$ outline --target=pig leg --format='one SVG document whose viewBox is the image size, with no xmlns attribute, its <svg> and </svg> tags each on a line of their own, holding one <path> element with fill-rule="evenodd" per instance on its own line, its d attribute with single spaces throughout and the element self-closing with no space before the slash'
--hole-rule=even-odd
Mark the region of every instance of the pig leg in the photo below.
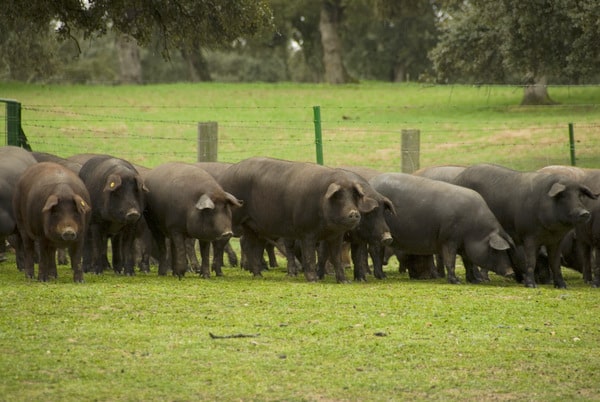
<svg viewBox="0 0 600 402">
<path fill-rule="evenodd" d="M 123 246 L 123 238 L 124 236 L 121 232 L 110 237 L 110 239 L 112 250 L 112 265 L 114 272 L 119 274 L 123 272 L 124 262 L 124 258 L 123 253 L 125 249 Z"/>
<path fill-rule="evenodd" d="M 385 279 L 386 276 L 383 270 L 383 263 L 385 251 L 386 246 L 385 248 L 382 244 L 378 243 L 372 245 L 371 250 L 371 257 L 373 261 L 373 273 L 376 279 Z"/>
<path fill-rule="evenodd" d="M 301 239 L 302 264 L 303 268 L 305 277 L 307 281 L 312 282 L 317 281 L 316 266 L 316 239 L 310 236 Z"/>
<path fill-rule="evenodd" d="M 524 280 L 524 284 L 526 287 L 535 288 L 537 287 L 535 280 L 535 268 L 539 247 L 534 240 L 530 239 L 526 239 L 524 243 L 525 261 Z"/>
<path fill-rule="evenodd" d="M 566 283 L 562 275 L 560 260 L 560 244 L 548 245 L 549 261 L 550 265 L 553 275 L 553 279 L 555 288 L 563 289 L 567 287 Z"/>
<path fill-rule="evenodd" d="M 225 245 L 224 251 L 227 255 L 229 264 L 232 268 L 238 265 L 238 258 L 236 254 L 228 240 L 227 239 L 227 243 Z M 221 267 L 223 263 L 222 258 L 223 260 L 222 253 L 221 252 Z"/>
<path fill-rule="evenodd" d="M 460 282 L 456 275 L 455 270 L 455 266 L 457 253 L 457 249 L 455 245 L 451 244 L 446 244 L 442 246 L 441 254 L 445 268 L 446 268 L 448 282 L 452 284 L 459 284 Z"/>
<path fill-rule="evenodd" d="M 470 261 L 469 259 L 464 256 L 462 258 L 463 264 L 465 268 L 466 274 L 466 278 L 467 282 L 472 283 L 480 283 L 483 281 L 480 274 L 479 275 L 479 270 L 477 266 Z"/>
<path fill-rule="evenodd" d="M 168 252 L 167 249 L 167 241 L 170 245 L 170 239 L 166 238 L 164 235 L 160 234 L 155 237 L 157 245 L 158 251 L 159 262 L 158 269 L 158 275 L 162 276 L 166 275 L 170 267 L 169 263 L 170 257 L 169 259 L 170 247 Z"/>
<path fill-rule="evenodd" d="M 446 273 L 442 257 L 438 254 L 434 255 L 435 262 L 437 269 L 437 273 L 439 278 L 444 278 L 446 277 Z"/>
<path fill-rule="evenodd" d="M 199 245 L 201 256 L 202 261 L 200 267 L 199 272 L 202 278 L 206 279 L 210 278 L 210 267 L 209 263 L 210 255 L 210 241 L 199 241 Z"/>
<path fill-rule="evenodd" d="M 171 256 L 173 275 L 178 277 L 180 279 L 184 276 L 187 269 L 187 262 L 185 244 L 185 236 L 180 233 L 171 233 L 170 237 L 171 241 Z"/>
<path fill-rule="evenodd" d="M 123 228 L 119 237 L 119 241 L 120 249 L 119 255 L 121 258 L 124 274 L 128 276 L 132 276 L 135 275 L 135 258 L 134 247 L 135 239 L 137 228 L 137 223 L 127 225 Z"/>
<path fill-rule="evenodd" d="M 75 242 L 70 245 L 68 249 L 69 255 L 71 261 L 71 265 L 73 272 L 73 281 L 80 283 L 84 282 L 82 266 L 81 267 L 82 251 L 83 246 L 82 242 Z"/>
<path fill-rule="evenodd" d="M 66 253 L 64 248 L 61 248 L 57 249 L 57 260 L 59 265 L 68 265 L 68 261 Z"/>
<path fill-rule="evenodd" d="M 593 267 L 593 278 L 592 287 L 596 288 L 600 287 L 600 250 L 598 247 L 594 247 L 590 257 L 591 263 Z"/>
<path fill-rule="evenodd" d="M 285 249 L 285 253 L 287 262 L 287 276 L 298 276 L 298 268 L 296 262 L 296 257 L 294 251 L 294 239 L 283 239 Z"/>
<path fill-rule="evenodd" d="M 337 237 L 326 241 L 329 252 L 329 259 L 334 266 L 336 278 L 337 283 L 349 283 L 345 276 L 344 266 L 342 264 L 342 257 L 343 235 Z"/>
<path fill-rule="evenodd" d="M 187 258 L 189 262 L 189 271 L 197 273 L 201 272 L 201 263 L 198 261 L 196 253 L 195 248 L 196 239 L 192 238 L 187 238 L 185 241 L 185 245 Z M 204 264 L 204 257 L 202 257 L 202 264 Z"/>
<path fill-rule="evenodd" d="M 354 280 L 361 281 L 366 281 L 366 275 L 368 268 L 368 258 L 367 243 L 361 242 L 352 242 L 351 245 L 351 257 L 353 265 L 354 271 Z"/>
<path fill-rule="evenodd" d="M 85 272 L 93 272 L 92 261 L 93 243 L 92 236 L 93 238 L 92 228 L 91 224 L 86 233 L 84 239 L 84 243 L 82 257 L 82 267 Z"/>
<path fill-rule="evenodd" d="M 92 262 L 91 264 L 93 272 L 99 274 L 103 272 L 104 266 L 103 256 L 106 255 L 101 252 L 106 249 L 107 238 L 101 234 L 98 225 L 93 225 L 91 232 L 91 258 Z"/>
<path fill-rule="evenodd" d="M 52 277 L 57 278 L 56 259 L 56 248 L 51 243 L 44 239 L 39 240 L 39 244 L 40 256 L 39 265 L 38 280 L 44 282 L 48 281 Z"/>
<path fill-rule="evenodd" d="M 582 270 L 583 278 L 585 283 L 592 283 L 592 261 L 591 257 L 592 249 L 581 241 L 577 241 L 575 248 L 577 254 L 577 258 L 582 264 Z"/>
<path fill-rule="evenodd" d="M 318 243 L 317 252 L 317 274 L 319 279 L 324 279 L 326 271 L 326 263 L 330 257 L 329 248 L 328 242 L 322 241 Z"/>
<path fill-rule="evenodd" d="M 275 245 L 271 242 L 273 241 L 267 241 L 265 246 L 265 250 L 267 254 L 269 263 L 269 267 L 273 268 L 278 267 L 278 263 L 275 254 Z"/>
<path fill-rule="evenodd" d="M 231 248 L 229 243 L 229 239 L 225 240 L 220 238 L 220 240 L 216 240 L 212 242 L 213 252 L 213 256 L 212 269 L 218 277 L 223 275 L 222 271 L 223 261 L 223 254 L 227 251 L 225 251 L 228 247 Z"/>
<path fill-rule="evenodd" d="M 245 230 L 244 234 L 240 240 L 240 244 L 242 247 L 242 255 L 245 256 L 245 261 L 244 268 L 252 271 L 254 277 L 261 277 L 261 261 L 264 248 L 264 242 L 254 233 L 250 230 Z"/>
<path fill-rule="evenodd" d="M 16 240 L 16 249 L 17 255 L 21 254 L 23 263 L 23 270 L 27 278 L 33 279 L 34 275 L 34 262 L 35 244 L 34 240 L 30 238 L 25 234 L 21 232 L 15 236 Z"/>
</svg>

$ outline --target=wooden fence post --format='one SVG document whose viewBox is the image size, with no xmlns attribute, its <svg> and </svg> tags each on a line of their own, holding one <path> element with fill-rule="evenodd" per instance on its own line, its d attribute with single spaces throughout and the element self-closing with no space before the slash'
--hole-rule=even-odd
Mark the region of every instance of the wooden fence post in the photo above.
<svg viewBox="0 0 600 402">
<path fill-rule="evenodd" d="M 420 168 L 420 131 L 412 129 L 413 130 L 402 130 L 401 157 L 401 171 L 404 173 L 412 173 Z"/>
<path fill-rule="evenodd" d="M 198 162 L 217 162 L 218 129 L 218 125 L 217 122 L 198 122 L 198 151 L 197 158 Z"/>
</svg>

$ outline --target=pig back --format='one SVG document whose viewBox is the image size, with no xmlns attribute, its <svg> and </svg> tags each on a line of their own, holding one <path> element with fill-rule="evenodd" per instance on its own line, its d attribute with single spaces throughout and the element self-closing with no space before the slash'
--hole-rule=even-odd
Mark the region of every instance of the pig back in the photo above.
<svg viewBox="0 0 600 402">
<path fill-rule="evenodd" d="M 309 233 L 319 233 L 330 227 L 334 231 L 335 222 L 341 222 L 353 210 L 357 211 L 356 201 L 350 201 L 355 190 L 354 183 L 347 178 L 344 173 L 331 168 L 309 163 L 288 161 L 269 158 L 251 158 L 233 165 L 225 171 L 219 180 L 224 189 L 244 201 L 244 205 L 234 212 L 234 225 L 244 223 L 260 234 L 270 237 L 282 237 L 297 238 Z M 325 197 L 332 184 L 339 187 L 339 204 L 332 206 L 326 202 Z"/>
<path fill-rule="evenodd" d="M 29 166 L 33 165 L 37 162 L 30 152 L 18 147 L 12 146 L 0 147 L 0 241 L 4 241 L 4 237 L 13 233 L 16 227 L 13 205 L 13 197 L 16 187 L 17 182 L 22 174 Z"/>
</svg>

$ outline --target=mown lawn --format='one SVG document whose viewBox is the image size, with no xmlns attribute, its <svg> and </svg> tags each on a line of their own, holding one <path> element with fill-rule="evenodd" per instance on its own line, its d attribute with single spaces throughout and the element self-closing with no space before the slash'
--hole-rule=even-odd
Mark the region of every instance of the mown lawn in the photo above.
<svg viewBox="0 0 600 402">
<path fill-rule="evenodd" d="M 68 267 L 61 267 L 58 281 L 43 283 L 27 280 L 17 271 L 12 259 L 0 265 L 0 394 L 3 400 L 349 400 L 593 400 L 598 398 L 597 373 L 600 368 L 600 337 L 598 291 L 583 284 L 579 274 L 565 269 L 569 289 L 560 291 L 546 285 L 532 290 L 495 276 L 488 285 L 450 285 L 441 280 L 416 282 L 397 272 L 394 262 L 387 268 L 387 280 L 337 285 L 331 276 L 321 283 L 306 283 L 302 277 L 288 278 L 282 268 L 271 269 L 260 280 L 237 268 L 226 268 L 224 277 L 204 280 L 189 274 L 183 280 L 156 276 L 156 271 L 131 277 L 86 274 L 85 284 L 73 284 Z"/>
</svg>

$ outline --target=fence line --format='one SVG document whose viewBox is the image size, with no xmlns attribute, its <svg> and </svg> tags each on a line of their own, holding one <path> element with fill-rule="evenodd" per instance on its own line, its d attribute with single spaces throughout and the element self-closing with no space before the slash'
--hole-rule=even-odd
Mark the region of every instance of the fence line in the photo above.
<svg viewBox="0 0 600 402">
<path fill-rule="evenodd" d="M 219 160 L 233 162 L 254 155 L 272 156 L 287 159 L 315 161 L 314 122 L 310 107 L 290 106 L 258 106 L 254 107 L 218 106 L 200 106 L 121 105 L 117 107 L 102 105 L 23 105 L 25 115 L 22 124 L 34 150 L 49 152 L 64 156 L 86 152 L 109 153 L 151 166 L 173 159 L 193 161 L 197 158 L 197 126 L 200 121 L 217 121 L 219 126 Z M 421 133 L 420 143 L 422 159 L 421 166 L 433 164 L 491 162 L 510 165 L 515 168 L 533 169 L 545 164 L 569 164 L 568 122 L 545 122 L 542 116 L 538 124 L 493 120 L 475 122 L 457 117 L 426 119 L 396 114 L 379 119 L 375 116 L 357 117 L 369 113 L 384 113 L 422 109 L 426 106 L 348 107 L 322 106 L 322 141 L 325 162 L 332 165 L 363 165 L 385 170 L 399 170 L 401 158 L 400 142 L 402 129 L 419 129 Z M 600 127 L 600 121 L 583 121 L 577 124 L 577 118 L 573 118 L 577 157 L 581 166 L 600 167 L 600 139 L 596 134 Z M 244 120 L 243 113 L 255 111 L 266 112 L 263 119 L 257 119 L 255 115 Z M 572 109 L 598 107 L 598 105 L 564 105 Z M 149 109 L 134 116 L 127 113 Z M 494 111 L 497 106 L 483 107 Z M 174 110 L 182 113 L 171 116 Z"/>
</svg>

